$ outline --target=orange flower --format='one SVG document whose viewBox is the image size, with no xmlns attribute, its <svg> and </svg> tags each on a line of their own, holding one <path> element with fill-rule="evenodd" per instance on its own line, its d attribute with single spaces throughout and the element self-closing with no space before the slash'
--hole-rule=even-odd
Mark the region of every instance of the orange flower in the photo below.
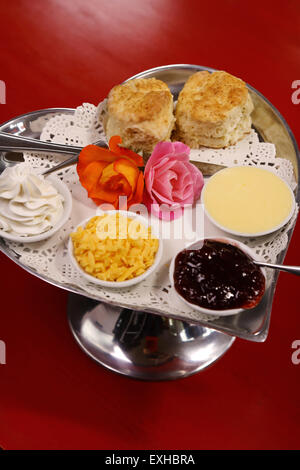
<svg viewBox="0 0 300 470">
<path fill-rule="evenodd" d="M 98 205 L 105 203 L 110 203 L 117 209 L 119 205 L 119 196 L 127 196 L 127 208 L 134 204 L 142 202 L 144 186 L 144 179 L 143 174 L 138 167 L 143 165 L 143 160 L 141 156 L 128 149 L 121 147 L 121 137 L 117 136 L 113 136 L 109 142 L 109 149 L 104 149 L 94 145 L 89 145 L 83 148 L 79 155 L 77 170 L 81 184 L 87 191 L 90 198 Z"/>
</svg>

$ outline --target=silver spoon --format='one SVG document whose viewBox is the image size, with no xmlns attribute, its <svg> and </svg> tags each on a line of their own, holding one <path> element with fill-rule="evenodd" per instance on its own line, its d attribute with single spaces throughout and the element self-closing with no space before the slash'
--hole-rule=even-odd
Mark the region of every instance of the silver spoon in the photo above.
<svg viewBox="0 0 300 470">
<path fill-rule="evenodd" d="M 293 274 L 300 275 L 300 267 L 298 266 L 290 266 L 274 264 L 263 262 L 253 260 L 255 264 L 259 266 L 273 269 L 277 269 L 283 271 Z"/>
<path fill-rule="evenodd" d="M 72 157 L 57 165 L 45 171 L 41 174 L 46 175 L 71 165 L 78 161 L 78 156 L 83 147 L 74 146 L 42 141 L 25 137 L 18 136 L 0 131 L 0 151 L 21 152 L 19 151 L 38 152 L 60 153 L 63 154 L 72 155 Z M 103 148 L 107 148 L 107 143 L 101 140 L 93 144 Z"/>
<path fill-rule="evenodd" d="M 41 175 L 45 176 L 55 171 L 60 170 L 69 166 L 73 164 L 77 163 L 79 154 L 76 154 L 68 159 L 48 169 L 41 173 Z M 96 145 L 97 145 L 97 143 L 93 144 Z"/>
<path fill-rule="evenodd" d="M 16 152 L 21 151 L 44 152 L 61 153 L 74 155 L 79 153 L 82 149 L 82 147 L 54 143 L 52 142 L 46 142 L 35 139 L 25 137 L 7 133 L 0 131 L 0 151 L 11 151 Z M 96 145 L 107 148 L 107 143 L 101 140 L 94 143 Z"/>
</svg>

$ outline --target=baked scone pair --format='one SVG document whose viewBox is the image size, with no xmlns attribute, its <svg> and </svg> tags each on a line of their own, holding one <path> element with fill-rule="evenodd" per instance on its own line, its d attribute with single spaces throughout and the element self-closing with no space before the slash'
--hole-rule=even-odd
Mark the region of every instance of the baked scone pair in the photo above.
<svg viewBox="0 0 300 470">
<path fill-rule="evenodd" d="M 135 79 L 114 87 L 109 93 L 107 105 L 107 111 L 104 121 L 104 128 L 108 139 L 113 135 L 120 135 L 123 141 L 123 145 L 137 152 L 142 151 L 146 154 L 151 153 L 157 142 L 168 140 L 178 140 L 193 148 L 198 148 L 202 146 L 220 148 L 235 144 L 239 140 L 251 129 L 251 119 L 250 115 L 253 109 L 253 105 L 245 83 L 241 80 L 223 71 L 211 73 L 202 70 L 190 76 L 180 93 L 175 111 L 172 95 L 167 85 L 163 82 L 154 78 L 144 79 Z"/>
</svg>

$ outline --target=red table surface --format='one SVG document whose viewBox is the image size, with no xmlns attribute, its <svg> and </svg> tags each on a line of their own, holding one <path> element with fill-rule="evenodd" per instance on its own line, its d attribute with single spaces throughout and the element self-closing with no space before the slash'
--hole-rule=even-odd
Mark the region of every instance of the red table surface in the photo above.
<svg viewBox="0 0 300 470">
<path fill-rule="evenodd" d="M 0 446 L 8 449 L 299 449 L 300 413 L 299 403 L 300 385 L 300 366 L 292 362 L 292 343 L 300 338 L 299 307 L 299 280 L 296 276 L 281 274 L 277 285 L 268 339 L 263 343 L 254 343 L 238 339 L 224 357 L 207 370 L 187 378 L 170 382 L 141 382 L 117 375 L 98 365 L 84 354 L 75 342 L 69 329 L 66 316 L 67 293 L 32 276 L 1 254 L 1 298 L 0 339 L 6 343 L 6 365 L 0 365 Z M 300 140 L 299 118 L 300 106 L 292 102 L 292 83 L 300 77 L 300 1 L 253 0 L 249 1 L 228 0 L 209 2 L 198 0 L 45 0 L 2 1 L 0 22 L 1 56 L 0 80 L 6 83 L 6 104 L 0 104 L 0 122 L 4 121 L 23 113 L 47 107 L 75 107 L 84 102 L 98 103 L 104 98 L 112 86 L 143 70 L 157 66 L 176 63 L 198 64 L 225 70 L 242 78 L 267 97 L 286 119 L 296 138 Z M 300 239 L 300 228 L 297 224 L 285 263 L 300 265 L 300 255 L 297 246 Z"/>
</svg>

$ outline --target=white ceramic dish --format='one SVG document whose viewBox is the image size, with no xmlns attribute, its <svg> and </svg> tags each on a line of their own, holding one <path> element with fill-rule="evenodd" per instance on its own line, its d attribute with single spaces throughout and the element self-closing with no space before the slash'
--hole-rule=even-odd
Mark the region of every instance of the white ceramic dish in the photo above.
<svg viewBox="0 0 300 470">
<path fill-rule="evenodd" d="M 63 214 L 59 221 L 50 229 L 42 233 L 37 235 L 27 236 L 14 235 L 8 232 L 0 230 L 0 237 L 16 242 L 25 243 L 29 243 L 38 242 L 49 238 L 57 232 L 67 221 L 70 216 L 72 208 L 72 197 L 70 192 L 66 184 L 58 178 L 52 175 L 48 175 L 47 179 L 56 189 L 64 198 L 64 209 Z"/>
<path fill-rule="evenodd" d="M 180 295 L 177 291 L 174 286 L 174 268 L 175 260 L 178 254 L 178 252 L 173 258 L 170 265 L 169 272 L 169 276 L 172 287 L 178 298 L 187 305 L 193 309 L 205 314 L 221 316 L 226 316 L 235 315 L 243 311 L 246 311 L 246 309 L 239 308 L 235 309 L 217 310 L 209 309 L 201 307 L 195 304 L 190 303 Z M 230 244 L 235 246 L 239 248 L 247 254 L 253 259 L 258 261 L 260 260 L 257 256 L 255 252 L 246 245 L 233 239 L 225 237 L 208 237 L 202 238 L 191 244 L 184 249 L 190 249 L 194 248 L 201 247 L 204 240 L 213 240 L 222 242 Z M 265 278 L 266 280 L 266 274 L 264 269 L 260 268 Z"/>
<path fill-rule="evenodd" d="M 112 210 L 103 212 L 98 211 L 95 215 L 110 214 L 119 213 L 124 216 L 136 220 L 138 220 L 142 223 L 147 227 L 151 226 L 153 235 L 158 238 L 159 242 L 159 246 L 155 258 L 154 263 L 141 275 L 136 277 L 129 280 L 119 282 L 115 281 L 107 281 L 101 280 L 85 272 L 81 267 L 77 261 L 73 254 L 73 244 L 71 238 L 69 239 L 68 248 L 69 255 L 73 265 L 81 274 L 84 277 L 91 282 L 92 282 L 103 287 L 116 288 L 121 288 L 130 287 L 142 281 L 153 273 L 157 267 L 161 260 L 163 249 L 163 243 L 154 227 L 151 225 L 147 219 L 133 212 L 121 210 Z M 86 223 L 93 217 L 89 217 L 83 221 L 75 227 L 74 231 L 76 231 L 79 226 L 85 227 Z"/>
<path fill-rule="evenodd" d="M 217 227 L 229 234 L 245 237 L 254 237 L 266 235 L 275 232 L 281 228 L 288 223 L 295 211 L 296 203 L 294 194 L 292 190 L 288 184 L 281 178 L 276 174 L 277 178 L 281 180 L 289 191 L 291 195 L 292 199 L 292 206 L 288 216 L 283 219 L 280 224 L 277 225 L 268 230 L 254 233 L 249 233 L 236 231 L 231 229 L 226 226 L 222 225 L 217 221 L 213 217 L 206 208 L 204 200 L 205 196 L 205 192 L 208 184 L 220 173 L 227 170 L 228 168 L 223 169 L 225 170 L 221 170 L 214 175 L 210 177 L 210 178 L 205 184 L 202 190 L 201 195 L 201 202 L 203 206 L 205 214 L 210 221 Z M 267 171 L 274 174 L 271 170 L 264 168 L 260 168 L 264 171 Z"/>
</svg>

